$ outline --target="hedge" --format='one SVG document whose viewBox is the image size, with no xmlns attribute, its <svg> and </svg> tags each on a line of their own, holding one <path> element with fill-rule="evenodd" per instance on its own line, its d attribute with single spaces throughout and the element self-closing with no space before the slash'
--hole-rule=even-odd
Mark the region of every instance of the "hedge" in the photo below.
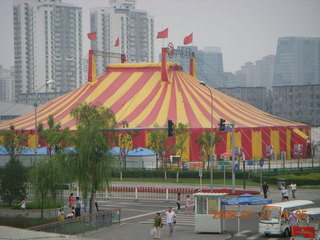
<svg viewBox="0 0 320 240">
<path fill-rule="evenodd" d="M 298 186 L 307 185 L 319 185 L 320 179 L 319 168 L 313 168 L 315 169 L 295 170 L 281 170 L 263 171 L 263 180 L 268 182 L 270 184 L 278 184 L 278 178 L 285 178 L 287 183 L 295 180 Z M 126 169 L 122 171 L 122 178 L 164 178 L 165 174 L 165 169 L 154 170 L 134 169 Z M 179 178 L 199 178 L 199 171 L 195 170 L 179 170 Z M 246 177 L 249 178 L 255 182 L 260 182 L 260 172 L 254 173 L 250 172 L 250 175 L 246 170 Z M 213 170 L 214 178 L 218 178 L 223 179 L 224 175 L 224 171 L 218 170 Z M 166 170 L 167 178 L 176 178 L 177 170 Z M 202 170 L 202 178 L 210 178 L 210 171 L 206 170 Z M 226 178 L 231 178 L 232 174 L 231 170 L 225 170 Z M 243 171 L 236 172 L 236 178 L 243 178 Z M 113 173 L 113 178 L 119 178 L 121 172 L 117 171 Z"/>
</svg>

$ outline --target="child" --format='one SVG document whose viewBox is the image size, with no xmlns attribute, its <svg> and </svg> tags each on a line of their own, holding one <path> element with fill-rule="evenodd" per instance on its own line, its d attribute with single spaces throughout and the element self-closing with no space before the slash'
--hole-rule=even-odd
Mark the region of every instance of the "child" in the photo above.
<svg viewBox="0 0 320 240">
<path fill-rule="evenodd" d="M 185 214 L 187 214 L 191 209 L 191 200 L 189 195 L 187 195 L 186 206 Z"/>
<path fill-rule="evenodd" d="M 70 213 L 66 215 L 66 218 L 70 219 L 68 218 L 73 218 L 75 215 L 75 209 L 73 205 L 72 208 L 72 209 Z"/>
<path fill-rule="evenodd" d="M 64 221 L 64 213 L 63 208 L 60 208 L 58 212 L 58 221 L 60 222 Z"/>
</svg>

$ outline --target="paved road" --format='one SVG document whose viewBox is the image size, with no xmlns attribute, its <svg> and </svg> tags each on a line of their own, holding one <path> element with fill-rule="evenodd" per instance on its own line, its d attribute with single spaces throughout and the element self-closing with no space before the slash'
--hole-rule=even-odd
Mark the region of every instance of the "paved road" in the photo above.
<svg viewBox="0 0 320 240">
<path fill-rule="evenodd" d="M 155 212 L 160 212 L 170 206 L 176 207 L 174 202 L 154 201 L 137 201 L 115 200 L 109 200 L 107 201 L 101 201 L 99 206 L 103 209 L 118 207 L 122 207 L 122 224 L 108 229 L 102 229 L 98 231 L 89 233 L 82 235 L 87 238 L 113 240 L 140 239 L 151 239 L 150 230 Z M 258 217 L 256 216 L 252 219 L 241 219 L 241 236 L 236 237 L 237 229 L 237 224 L 236 219 L 226 220 L 226 234 L 200 234 L 194 233 L 194 215 L 187 215 L 180 213 L 177 217 L 177 222 L 172 239 L 182 239 L 186 240 L 193 239 L 218 239 L 235 239 L 266 240 L 287 239 L 280 237 L 266 237 L 258 233 Z M 320 190 L 301 190 L 297 192 L 297 199 L 313 200 L 316 204 L 316 206 L 320 207 Z M 280 193 L 275 190 L 268 196 L 275 202 L 280 202 Z M 240 210 L 252 210 L 258 213 L 261 209 L 261 206 L 243 206 Z M 166 225 L 162 230 L 162 239 L 169 239 L 166 233 Z M 225 210 L 235 210 L 238 208 L 234 206 L 227 206 Z"/>
</svg>

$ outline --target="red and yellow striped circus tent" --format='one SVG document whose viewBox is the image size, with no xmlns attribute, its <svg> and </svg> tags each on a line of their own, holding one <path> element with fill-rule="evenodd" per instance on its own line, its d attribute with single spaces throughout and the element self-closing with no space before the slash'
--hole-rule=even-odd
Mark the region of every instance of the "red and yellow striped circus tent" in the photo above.
<svg viewBox="0 0 320 240">
<path fill-rule="evenodd" d="M 143 63 L 135 64 L 125 63 L 121 64 L 112 64 L 108 66 L 106 72 L 80 87 L 39 107 L 37 113 L 37 121 L 47 127 L 47 120 L 50 115 L 55 116 L 55 121 L 60 122 L 63 128 L 77 129 L 76 122 L 70 115 L 71 110 L 81 103 L 86 102 L 92 104 L 102 105 L 110 108 L 114 111 L 116 118 L 119 123 L 126 121 L 130 128 L 142 128 L 153 127 L 155 123 L 161 126 L 166 126 L 168 118 L 175 123 L 187 123 L 192 133 L 186 144 L 188 150 L 184 156 L 184 161 L 202 161 L 199 147 L 197 146 L 196 141 L 199 135 L 211 127 L 211 107 L 213 107 L 213 121 L 214 131 L 218 131 L 218 123 L 221 117 L 228 122 L 235 121 L 235 147 L 241 147 L 247 159 L 258 159 L 266 156 L 267 146 L 273 146 L 274 152 L 278 154 L 285 152 L 288 159 L 292 157 L 299 143 L 305 151 L 307 144 L 307 139 L 310 133 L 310 126 L 278 118 L 262 111 L 244 102 L 222 93 L 214 88 L 210 88 L 213 96 L 213 106 L 211 106 L 211 98 L 210 93 L 206 87 L 199 84 L 199 80 L 183 70 L 177 63 L 166 63 L 166 71 L 162 71 L 162 63 Z M 28 146 L 34 147 L 35 137 L 34 133 L 35 123 L 34 111 L 20 117 L 0 124 L 0 129 L 8 129 L 12 124 L 17 129 L 24 130 L 29 135 Z M 219 155 L 231 149 L 231 131 L 221 133 L 222 140 L 214 146 L 214 153 Z M 140 135 L 133 140 L 134 146 L 139 147 L 146 147 L 147 135 L 150 130 L 141 130 Z M 163 74 L 168 74 L 164 79 Z"/>
</svg>

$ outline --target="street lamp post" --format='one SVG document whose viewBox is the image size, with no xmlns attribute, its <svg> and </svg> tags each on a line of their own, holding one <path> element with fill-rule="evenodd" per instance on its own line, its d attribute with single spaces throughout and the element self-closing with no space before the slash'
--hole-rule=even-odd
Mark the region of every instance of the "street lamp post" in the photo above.
<svg viewBox="0 0 320 240">
<path fill-rule="evenodd" d="M 213 164 L 212 153 L 213 141 L 212 137 L 213 131 L 213 97 L 211 89 L 210 89 L 204 81 L 200 81 L 199 83 L 204 86 L 209 90 L 211 98 L 211 127 L 210 144 L 210 176 L 210 189 L 212 192 L 213 188 Z"/>
<path fill-rule="evenodd" d="M 53 84 L 55 82 L 52 80 L 47 81 L 44 85 L 43 85 L 39 88 L 37 89 L 35 96 L 35 101 L 34 105 L 35 109 L 35 117 L 34 115 L 35 123 L 35 155 L 37 155 L 38 145 L 38 138 L 37 121 L 37 109 L 38 105 L 37 100 L 39 91 L 44 87 L 46 87 L 47 88 L 49 84 Z"/>
</svg>

